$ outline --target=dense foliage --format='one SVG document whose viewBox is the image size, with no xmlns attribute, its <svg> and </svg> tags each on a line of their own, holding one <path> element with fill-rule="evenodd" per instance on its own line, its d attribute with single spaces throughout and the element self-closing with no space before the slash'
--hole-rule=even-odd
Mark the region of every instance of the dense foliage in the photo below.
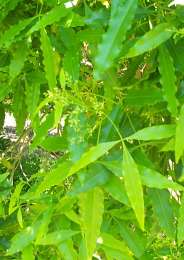
<svg viewBox="0 0 184 260">
<path fill-rule="evenodd" d="M 20 259 L 27 260 L 40 259 L 88 260 L 93 259 L 122 260 L 139 259 L 143 260 L 156 259 L 183 259 L 184 253 L 184 184 L 184 136 L 184 5 L 171 5 L 169 0 L 82 0 L 69 2 L 62 0 L 0 0 L 0 125 L 2 135 L 0 141 L 0 259 Z M 13 113 L 16 120 L 16 130 L 17 136 L 14 141 L 3 137 L 3 128 L 4 120 L 6 112 Z"/>
</svg>

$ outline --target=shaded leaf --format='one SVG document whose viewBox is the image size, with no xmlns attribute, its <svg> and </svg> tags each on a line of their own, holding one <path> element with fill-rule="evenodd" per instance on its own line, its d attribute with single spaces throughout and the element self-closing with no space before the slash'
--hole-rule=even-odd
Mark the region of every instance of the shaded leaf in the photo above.
<svg viewBox="0 0 184 260">
<path fill-rule="evenodd" d="M 50 42 L 50 40 L 45 29 L 42 29 L 41 32 L 41 47 L 43 54 L 43 62 L 45 70 L 45 75 L 48 82 L 49 88 L 52 91 L 56 86 L 56 76 L 55 67 L 54 56 L 54 52 Z"/>
<path fill-rule="evenodd" d="M 158 58 L 159 62 L 159 66 L 160 76 L 161 74 L 160 82 L 163 88 L 163 95 L 168 104 L 168 109 L 174 117 L 175 116 L 177 115 L 177 108 L 178 102 L 176 98 L 176 94 L 177 90 L 176 83 L 175 69 L 174 67 L 172 58 L 167 48 L 163 45 L 159 47 L 159 54 Z"/>
<path fill-rule="evenodd" d="M 170 197 L 168 191 L 154 189 L 150 189 L 149 193 L 152 203 L 154 211 L 157 217 L 158 223 L 159 221 L 160 226 L 170 238 L 174 239 L 175 237 L 176 229 L 175 231 L 174 217 L 172 208 L 169 199 L 170 201 Z"/>
</svg>

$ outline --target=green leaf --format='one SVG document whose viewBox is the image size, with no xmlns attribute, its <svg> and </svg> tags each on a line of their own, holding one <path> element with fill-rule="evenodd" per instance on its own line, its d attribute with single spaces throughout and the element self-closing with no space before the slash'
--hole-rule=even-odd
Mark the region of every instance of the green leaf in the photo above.
<svg viewBox="0 0 184 260">
<path fill-rule="evenodd" d="M 52 206 L 49 202 L 47 206 L 49 208 L 44 212 L 42 217 L 42 221 L 37 232 L 35 242 L 36 245 L 39 244 L 43 237 L 45 237 L 45 233 L 46 235 L 48 231 L 49 222 L 50 223 L 53 211 Z"/>
<path fill-rule="evenodd" d="M 57 83 L 56 80 L 55 64 L 54 59 L 54 53 L 53 48 L 50 42 L 50 40 L 45 29 L 42 29 L 41 32 L 41 47 L 43 54 L 43 62 L 45 70 L 45 75 L 48 82 L 49 88 L 51 92 L 54 88 L 55 88 Z"/>
<path fill-rule="evenodd" d="M 32 245 L 28 245 L 30 246 L 25 247 L 22 252 L 22 256 L 21 260 L 34 260 L 35 258 L 33 250 L 33 246 Z"/>
<path fill-rule="evenodd" d="M 0 47 L 4 47 L 9 48 L 12 43 L 16 41 L 16 36 L 18 36 L 35 18 L 34 16 L 33 18 L 29 18 L 24 20 L 18 21 L 20 22 L 16 24 L 11 26 L 8 30 L 4 32 L 0 39 Z"/>
<path fill-rule="evenodd" d="M 0 174 L 0 183 L 1 183 L 5 180 L 6 180 L 10 173 L 3 173 L 5 174 Z"/>
<path fill-rule="evenodd" d="M 131 58 L 142 54 L 146 52 L 150 51 L 154 49 L 166 41 L 172 36 L 174 32 L 174 27 L 167 23 L 161 23 L 151 30 L 144 35 L 139 39 L 137 41 L 130 49 L 127 54 L 126 57 Z"/>
<path fill-rule="evenodd" d="M 61 243 L 58 245 L 58 249 L 61 253 L 64 259 L 71 260 L 76 260 L 78 259 L 77 254 L 73 246 L 73 244 L 72 240 L 67 240 L 69 241 L 65 241 Z"/>
<path fill-rule="evenodd" d="M 141 179 L 142 184 L 150 188 L 165 189 L 170 189 L 168 188 L 178 191 L 176 190 L 182 191 L 184 188 L 184 187 L 177 183 L 172 181 L 173 180 L 169 180 L 167 176 L 164 176 L 158 172 L 154 170 L 141 165 L 138 165 L 138 167 Z M 121 162 L 117 160 L 118 161 L 103 161 L 101 162 L 104 166 L 118 177 L 121 177 L 122 175 L 122 169 Z M 120 180 L 111 178 L 111 181 L 106 184 L 105 183 L 105 187 L 109 188 L 112 186 L 111 190 L 112 189 L 117 187 L 116 193 L 118 192 L 119 188 L 118 189 L 119 185 L 118 182 L 120 182 Z M 124 171 L 123 174 L 124 176 Z"/>
<path fill-rule="evenodd" d="M 149 86 L 149 88 L 142 88 L 142 86 L 141 85 L 141 89 L 137 89 L 133 88 L 129 90 L 128 91 L 126 96 L 125 97 L 124 102 L 127 107 L 141 107 L 155 104 L 163 101 L 162 93 L 160 89 L 154 86 L 153 87 Z"/>
<path fill-rule="evenodd" d="M 100 188 L 96 188 L 92 190 L 87 192 L 80 195 L 79 201 L 81 220 L 82 225 L 81 227 L 84 235 L 86 247 L 87 251 L 88 259 L 91 259 L 93 254 L 96 247 L 96 242 L 98 237 L 100 233 L 100 229 L 102 221 L 103 214 L 104 208 L 104 196 L 102 191 Z"/>
<path fill-rule="evenodd" d="M 31 119 L 37 107 L 39 101 L 40 95 L 40 84 L 36 82 L 33 83 L 27 84 L 26 87 L 25 96 L 25 100 L 27 107 L 27 111 L 30 115 Z"/>
<path fill-rule="evenodd" d="M 53 127 L 54 123 L 54 113 L 53 111 L 49 114 L 47 114 L 47 116 L 45 120 L 40 126 L 35 129 L 36 130 L 36 134 L 34 138 L 33 139 L 32 143 L 30 147 L 32 149 L 36 148 L 36 146 L 43 142 L 47 135 L 50 128 L 51 129 Z"/>
<path fill-rule="evenodd" d="M 42 147 L 48 151 L 52 152 L 61 151 L 65 150 L 67 147 L 67 142 L 66 138 L 65 138 L 62 136 L 49 136 L 47 137 L 46 137 L 44 141 L 41 143 L 41 147 Z"/>
<path fill-rule="evenodd" d="M 107 192 L 116 200 L 126 205 L 130 206 L 129 200 L 127 196 L 123 181 L 119 178 L 115 176 L 112 175 L 107 183 L 104 185 L 103 186 L 106 192 Z"/>
<path fill-rule="evenodd" d="M 179 245 L 181 245 L 181 244 L 184 240 L 184 195 L 182 195 L 181 200 L 181 202 L 179 210 L 179 214 L 177 228 L 177 240 Z"/>
<path fill-rule="evenodd" d="M 39 194 L 46 190 L 51 188 L 52 187 L 56 185 L 60 186 L 63 182 L 64 180 L 68 175 L 70 166 L 70 162 L 69 161 L 65 161 L 57 166 L 56 168 L 52 170 L 48 173 L 46 175 L 43 180 L 38 186 L 36 192 L 36 194 Z"/>
<path fill-rule="evenodd" d="M 133 229 L 129 227 L 128 226 L 126 223 L 121 221 L 119 225 L 119 232 L 121 236 L 127 245 L 130 249 L 135 255 L 138 259 L 142 259 L 140 257 L 142 256 L 146 248 L 146 241 L 145 237 L 141 231 L 137 229 Z"/>
<path fill-rule="evenodd" d="M 101 233 L 99 239 L 98 237 L 97 243 L 101 244 L 114 249 L 120 251 L 126 255 L 130 255 L 131 257 L 132 253 L 125 244 L 124 242 L 117 239 L 113 236 L 111 234 L 105 233 Z"/>
<path fill-rule="evenodd" d="M 106 33 L 103 35 L 102 43 L 99 45 L 98 49 L 98 53 L 95 60 L 95 77 L 98 79 L 102 77 L 103 75 L 113 64 L 114 59 L 119 55 L 121 48 L 121 44 L 124 39 L 125 41 L 126 33 L 129 29 L 130 29 L 133 18 L 134 17 L 137 6 L 137 2 L 136 0 L 132 0 L 126 1 L 119 0 L 116 6 L 117 7 L 112 10 L 108 29 Z"/>
<path fill-rule="evenodd" d="M 131 205 L 134 211 L 141 229 L 144 230 L 144 203 L 143 192 L 140 174 L 137 166 L 130 154 L 125 145 L 124 146 L 123 151 L 123 156 L 122 171 L 123 169 L 122 177 L 124 174 L 124 182 L 126 191 Z"/>
<path fill-rule="evenodd" d="M 2 84 L 1 82 L 0 87 L 0 102 L 3 101 L 4 98 L 10 93 L 12 89 L 11 86 L 9 86 L 5 83 Z"/>
<path fill-rule="evenodd" d="M 41 29 L 47 26 L 59 21 L 62 18 L 66 16 L 70 13 L 70 10 L 67 9 L 63 6 L 65 5 L 59 5 L 52 9 L 41 17 L 37 22 L 28 32 L 28 34 L 32 34 L 32 33 Z"/>
<path fill-rule="evenodd" d="M 159 47 L 159 54 L 158 58 L 159 62 L 159 71 L 161 76 L 160 81 L 161 84 L 163 89 L 163 95 L 168 104 L 168 109 L 174 117 L 175 116 L 177 115 L 177 108 L 178 102 L 176 98 L 177 87 L 176 84 L 175 68 L 174 67 L 172 58 L 167 48 L 163 45 Z"/>
<path fill-rule="evenodd" d="M 17 208 L 17 204 L 19 200 L 20 194 L 24 185 L 23 181 L 22 183 L 21 181 L 16 187 L 14 191 L 11 196 L 9 204 L 9 215 L 13 213 Z"/>
<path fill-rule="evenodd" d="M 65 54 L 63 62 L 63 67 L 64 71 L 71 81 L 77 81 L 79 79 L 80 63 L 80 52 L 74 48 L 69 50 L 68 50 Z"/>
<path fill-rule="evenodd" d="M 13 58 L 10 63 L 9 67 L 9 71 L 10 81 L 11 82 L 18 76 L 23 68 L 25 60 L 26 60 L 28 48 L 27 44 L 23 41 L 18 43 L 17 42 L 15 49 L 13 51 Z"/>
<path fill-rule="evenodd" d="M 25 102 L 25 91 L 23 86 L 20 81 L 19 83 L 18 81 L 18 85 L 15 87 L 14 92 L 13 107 L 13 114 L 16 120 L 16 129 L 19 135 L 23 130 L 25 125 L 25 123 L 27 114 Z"/>
<path fill-rule="evenodd" d="M 41 245 L 56 245 L 62 242 L 63 241 L 70 239 L 71 237 L 79 233 L 78 231 L 74 231 L 69 229 L 67 230 L 62 230 L 56 231 L 49 233 L 46 235 L 41 239 L 40 239 L 38 244 Z"/>
<path fill-rule="evenodd" d="M 158 172 L 154 170 L 143 166 L 139 166 L 139 171 L 141 175 L 141 179 L 144 186 L 145 184 L 147 187 L 161 189 L 172 189 L 177 191 L 181 191 L 184 190 L 184 187 L 179 184 L 168 179 L 168 177 L 162 175 Z"/>
<path fill-rule="evenodd" d="M 7 255 L 12 255 L 23 250 L 33 242 L 36 237 L 38 232 L 43 230 L 42 229 L 44 224 L 44 221 L 47 217 L 49 211 L 50 213 L 50 209 L 48 208 L 49 209 L 41 213 L 31 226 L 26 227 L 25 229 L 20 232 L 17 232 L 13 237 L 11 240 L 11 245 L 9 249 L 8 250 Z"/>
<path fill-rule="evenodd" d="M 169 199 L 170 201 L 170 197 L 168 191 L 153 189 L 152 188 L 149 192 L 150 197 L 152 202 L 153 208 L 159 222 L 160 226 L 170 238 L 175 239 L 175 232 L 176 234 L 175 226 L 174 222 L 175 222 L 172 208 Z"/>
<path fill-rule="evenodd" d="M 184 104 L 181 108 L 180 113 L 178 120 L 176 124 L 176 128 L 175 145 L 175 153 L 176 163 L 178 162 L 180 158 L 183 154 L 184 150 L 184 141 L 183 137 L 184 129 Z"/>
<path fill-rule="evenodd" d="M 21 0 L 3 0 L 3 4 L 2 2 L 0 8 L 1 9 L 0 18 L 0 22 L 2 22 L 6 17 L 9 13 L 9 12 L 13 11 Z"/>
<path fill-rule="evenodd" d="M 87 151 L 87 152 L 83 154 L 79 160 L 72 166 L 70 170 L 69 175 L 73 175 L 74 174 L 83 168 L 90 164 L 94 162 L 99 158 L 109 151 L 109 150 L 117 144 L 119 143 L 119 141 L 115 141 L 113 142 L 109 142 L 101 143 L 95 146 L 94 146 Z"/>
<path fill-rule="evenodd" d="M 142 129 L 133 134 L 133 135 L 126 137 L 127 140 L 141 140 L 145 141 L 152 140 L 158 140 L 171 137 L 175 134 L 175 125 L 155 125 L 157 126 L 153 126 Z"/>
</svg>

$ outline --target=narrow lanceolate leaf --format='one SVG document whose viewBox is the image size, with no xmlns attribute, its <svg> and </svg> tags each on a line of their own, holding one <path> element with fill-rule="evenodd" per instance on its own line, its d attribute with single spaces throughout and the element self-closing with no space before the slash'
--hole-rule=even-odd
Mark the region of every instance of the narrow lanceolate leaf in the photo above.
<svg viewBox="0 0 184 260">
<path fill-rule="evenodd" d="M 17 203 L 18 203 L 21 191 L 24 185 L 23 182 L 20 182 L 16 187 L 12 195 L 11 196 L 9 206 L 9 215 L 14 212 L 17 208 Z"/>
<path fill-rule="evenodd" d="M 176 162 L 178 162 L 180 158 L 183 154 L 184 150 L 184 140 L 183 136 L 184 132 L 184 104 L 181 108 L 181 109 L 178 121 L 177 120 L 176 128 L 175 145 L 175 154 Z"/>
<path fill-rule="evenodd" d="M 161 77 L 160 81 L 163 89 L 163 95 L 168 104 L 168 109 L 174 117 L 175 116 L 177 115 L 177 107 L 178 103 L 176 98 L 176 94 L 177 90 L 176 83 L 175 69 L 174 67 L 172 58 L 169 52 L 165 46 L 163 44 L 159 49 L 159 69 Z"/>
<path fill-rule="evenodd" d="M 110 234 L 106 233 L 102 233 L 98 239 L 97 242 L 99 244 L 101 244 L 114 249 L 114 250 L 118 250 L 125 254 L 126 255 L 130 255 L 131 257 L 132 253 L 129 249 L 124 242 L 117 239 L 113 236 Z"/>
<path fill-rule="evenodd" d="M 25 60 L 26 60 L 28 48 L 27 43 L 26 45 L 25 41 L 21 41 L 23 42 L 19 42 L 16 46 L 16 48 L 13 52 L 13 57 L 11 61 L 9 66 L 9 70 L 10 82 L 16 78 L 20 73 L 23 68 Z"/>
<path fill-rule="evenodd" d="M 31 119 L 37 107 L 39 101 L 40 93 L 40 84 L 35 82 L 36 83 L 31 83 L 26 85 L 25 97 L 25 101 L 27 106 L 27 111 L 30 115 Z"/>
<path fill-rule="evenodd" d="M 129 58 L 131 58 L 142 54 L 146 52 L 150 51 L 154 49 L 164 42 L 168 40 L 172 35 L 174 33 L 174 29 L 170 24 L 166 23 L 163 23 L 159 25 L 155 27 L 155 28 L 148 32 L 139 39 L 137 41 L 130 49 L 127 55 L 125 55 Z"/>
<path fill-rule="evenodd" d="M 117 144 L 119 143 L 119 141 L 115 141 L 113 142 L 107 142 L 98 144 L 98 145 L 91 148 L 85 153 L 82 156 L 71 168 L 69 174 L 70 175 L 71 175 L 77 172 L 81 169 L 85 167 L 91 163 L 95 161 L 106 153 L 113 147 Z"/>
<path fill-rule="evenodd" d="M 55 68 L 54 55 L 52 46 L 49 38 L 45 29 L 42 29 L 41 32 L 41 46 L 43 54 L 43 62 L 45 70 L 45 75 L 47 79 L 49 87 L 50 90 L 52 91 L 56 86 L 56 75 Z"/>
<path fill-rule="evenodd" d="M 170 200 L 169 192 L 164 190 L 151 189 L 149 192 L 149 196 L 150 195 L 153 207 L 153 209 L 157 217 L 160 226 L 170 238 L 175 238 L 175 228 L 173 211 L 169 200 Z"/>
<path fill-rule="evenodd" d="M 140 177 L 138 168 L 132 157 L 127 149 L 125 145 L 124 144 L 123 163 L 123 171 L 122 176 L 124 172 L 124 181 L 127 194 L 131 205 L 134 211 L 141 229 L 144 229 L 144 204 L 143 191 L 141 181 L 141 177 Z"/>
<path fill-rule="evenodd" d="M 182 191 L 184 190 L 183 186 L 173 181 L 168 179 L 167 176 L 165 176 L 158 172 L 154 170 L 141 165 L 138 165 L 138 167 L 141 179 L 142 184 L 150 188 L 165 189 L 169 189 L 169 188 L 177 191 Z M 123 190 L 124 190 L 120 179 L 118 178 L 113 178 L 111 177 L 109 181 L 105 184 L 105 189 L 108 190 L 111 195 L 116 199 L 115 194 L 119 195 L 120 191 L 121 189 L 121 196 L 117 196 L 117 199 L 117 200 L 121 201 L 118 197 L 123 199 Z M 122 177 L 122 167 L 120 161 L 116 160 L 118 161 L 105 161 L 101 163 L 107 168 L 107 169 L 113 173 L 118 177 Z M 123 202 L 124 200 L 122 202 L 126 204 L 128 203 Z M 112 195 L 111 193 L 110 191 L 112 191 Z M 124 171 L 123 174 L 124 176 Z"/>
<path fill-rule="evenodd" d="M 158 140 L 171 137 L 175 134 L 175 125 L 156 125 L 158 126 L 153 126 L 142 129 L 138 131 L 132 135 L 126 138 L 128 140 L 141 140 L 145 141 L 152 140 Z"/>
<path fill-rule="evenodd" d="M 99 45 L 98 52 L 95 62 L 96 66 L 95 67 L 95 74 L 96 78 L 100 78 L 106 70 L 110 68 L 113 64 L 114 59 L 119 55 L 121 48 L 121 44 L 124 39 L 125 39 L 127 30 L 131 27 L 131 25 L 137 6 L 137 0 L 133 0 L 125 1 L 119 0 L 112 10 L 109 25 L 109 27 L 107 31 L 103 36 L 102 43 Z"/>
<path fill-rule="evenodd" d="M 141 89 L 137 89 L 133 88 L 128 91 L 126 96 L 124 100 L 125 106 L 130 107 L 139 107 L 139 108 L 144 106 L 153 105 L 155 104 L 163 101 L 163 98 L 161 89 L 154 86 L 153 87 L 149 86 L 149 88 L 142 88 L 142 86 L 141 85 Z"/>
<path fill-rule="evenodd" d="M 87 192 L 80 195 L 79 203 L 80 209 L 82 230 L 83 232 L 86 246 L 88 258 L 86 259 L 92 259 L 92 256 L 96 247 L 96 245 L 97 239 L 100 233 L 100 229 L 102 221 L 103 214 L 104 208 L 104 196 L 102 191 L 100 188 L 96 188 L 92 190 Z"/>
<path fill-rule="evenodd" d="M 66 52 L 64 58 L 63 63 L 63 67 L 64 71 L 68 76 L 71 81 L 75 81 L 79 79 L 80 63 L 80 54 L 78 49 L 77 51 L 74 47 L 74 49 L 71 49 Z"/>
<path fill-rule="evenodd" d="M 28 18 L 30 19 L 26 19 L 21 21 L 17 24 L 13 25 L 6 31 L 1 35 L 0 40 L 0 47 L 4 47 L 3 46 L 7 48 L 14 42 L 16 41 L 16 36 L 18 36 L 35 18 Z M 20 38 L 19 39 L 20 41 Z"/>
<path fill-rule="evenodd" d="M 52 170 L 48 173 L 46 175 L 42 182 L 39 185 L 36 191 L 36 194 L 40 194 L 41 193 L 47 189 L 48 189 L 56 185 L 61 185 L 64 180 L 67 176 L 69 171 L 70 163 L 67 161 L 63 163 L 58 165 L 55 169 Z"/>
<path fill-rule="evenodd" d="M 25 102 L 25 95 L 24 88 L 21 83 L 20 81 L 15 88 L 14 91 L 13 108 L 13 113 L 16 120 L 16 129 L 18 133 L 21 133 L 24 128 L 25 124 L 26 116 L 27 114 Z"/>
<path fill-rule="evenodd" d="M 182 195 L 180 208 L 179 211 L 179 215 L 177 229 L 177 236 L 178 244 L 180 245 L 184 240 L 184 195 Z"/>
<path fill-rule="evenodd" d="M 69 14 L 70 10 L 66 9 L 63 4 L 54 8 L 50 11 L 42 16 L 40 20 L 29 30 L 28 34 L 30 34 L 41 29 L 42 28 L 52 24 L 58 21 L 63 17 L 67 16 Z"/>
</svg>

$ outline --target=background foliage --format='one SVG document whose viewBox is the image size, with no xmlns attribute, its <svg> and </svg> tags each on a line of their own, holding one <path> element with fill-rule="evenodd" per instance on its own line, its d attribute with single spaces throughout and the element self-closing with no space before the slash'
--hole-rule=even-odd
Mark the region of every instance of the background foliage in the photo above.
<svg viewBox="0 0 184 260">
<path fill-rule="evenodd" d="M 39 0 L 35 1 L 15 0 L 0 0 L 0 122 L 1 126 L 0 191 L 0 258 L 29 260 L 38 259 L 78 259 L 82 260 L 99 259 L 115 260 L 130 259 L 183 259 L 184 253 L 183 241 L 184 237 L 184 171 L 183 164 L 184 138 L 184 41 L 184 7 L 180 5 L 168 7 L 170 2 L 165 0 L 111 0 L 87 1 Z M 6 112 L 13 113 L 16 120 L 16 141 L 3 137 L 3 125 Z"/>
</svg>

